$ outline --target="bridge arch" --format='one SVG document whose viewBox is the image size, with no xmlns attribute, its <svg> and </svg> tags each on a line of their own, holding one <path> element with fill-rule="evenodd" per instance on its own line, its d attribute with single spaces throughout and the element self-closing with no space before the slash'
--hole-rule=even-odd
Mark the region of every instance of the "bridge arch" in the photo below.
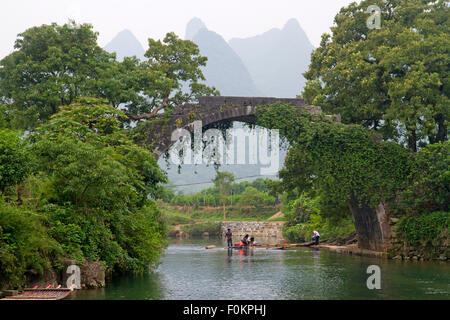
<svg viewBox="0 0 450 320">
<path fill-rule="evenodd" d="M 153 144 L 154 153 L 157 160 L 170 148 L 174 141 L 171 141 L 172 132 L 179 128 L 182 128 L 192 132 L 193 128 L 193 122 L 197 120 L 202 121 L 202 126 L 205 127 L 217 122 L 226 121 L 238 121 L 255 124 L 256 120 L 255 114 L 258 107 L 279 102 L 283 103 L 287 103 L 314 114 L 319 114 L 323 112 L 320 106 L 308 106 L 303 99 L 280 98 L 266 97 L 238 97 L 216 96 L 210 96 L 206 97 L 199 97 L 199 104 L 186 104 L 175 107 L 169 120 L 163 120 L 149 124 L 148 131 L 148 143 Z"/>
<path fill-rule="evenodd" d="M 192 133 L 194 129 L 194 121 L 201 120 L 203 128 L 214 123 L 227 120 L 232 121 L 238 121 L 255 124 L 256 122 L 256 111 L 259 106 L 272 104 L 278 102 L 290 104 L 295 107 L 299 108 L 312 114 L 322 114 L 322 109 L 318 106 L 308 106 L 303 99 L 270 98 L 262 97 L 235 97 L 214 96 L 210 97 L 201 97 L 198 104 L 186 104 L 176 107 L 173 111 L 170 118 L 148 124 L 148 143 L 153 144 L 154 154 L 158 160 L 175 142 L 171 138 L 174 131 L 180 128 L 185 129 Z M 375 208 L 366 207 L 360 207 L 356 198 L 354 196 L 348 203 L 349 208 L 354 220 L 358 241 L 358 246 L 362 249 L 366 249 L 378 251 L 385 251 L 390 247 L 392 235 L 392 231 L 388 222 L 388 216 L 382 203 Z M 340 116 L 337 116 L 336 121 L 340 121 Z"/>
</svg>

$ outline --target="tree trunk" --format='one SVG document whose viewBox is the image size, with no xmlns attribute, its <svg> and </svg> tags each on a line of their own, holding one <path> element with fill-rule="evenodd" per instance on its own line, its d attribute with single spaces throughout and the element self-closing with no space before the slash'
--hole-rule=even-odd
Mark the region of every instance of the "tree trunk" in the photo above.
<svg viewBox="0 0 450 320">
<path fill-rule="evenodd" d="M 445 141 L 447 136 L 447 129 L 445 125 L 443 116 L 441 115 L 439 115 L 437 119 L 438 129 L 437 137 L 436 138 L 437 142 L 441 141 Z"/>
<path fill-rule="evenodd" d="M 409 149 L 413 152 L 417 152 L 417 139 L 416 130 L 413 130 L 409 136 L 408 139 L 408 143 Z"/>
<path fill-rule="evenodd" d="M 226 213 L 225 200 L 223 200 L 223 209 L 224 221 L 226 221 Z"/>
</svg>

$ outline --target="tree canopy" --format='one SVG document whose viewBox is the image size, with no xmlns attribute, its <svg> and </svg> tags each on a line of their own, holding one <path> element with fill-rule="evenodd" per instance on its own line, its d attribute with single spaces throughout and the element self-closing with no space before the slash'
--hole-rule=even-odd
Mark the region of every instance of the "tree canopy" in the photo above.
<svg viewBox="0 0 450 320">
<path fill-rule="evenodd" d="M 224 220 L 226 220 L 225 207 L 226 200 L 227 196 L 231 193 L 232 188 L 232 184 L 234 181 L 234 176 L 232 173 L 228 172 L 220 172 L 218 171 L 215 177 L 212 181 L 217 189 L 218 189 L 222 199 L 223 207 Z"/>
<path fill-rule="evenodd" d="M 218 94 L 217 90 L 201 83 L 205 78 L 200 68 L 206 65 L 207 58 L 201 56 L 198 47 L 191 41 L 179 39 L 174 33 L 168 33 L 163 41 L 149 39 L 149 48 L 146 53 L 147 61 L 140 61 L 135 57 L 126 57 L 122 63 L 117 61 L 115 55 L 108 53 L 97 45 L 97 34 L 89 24 L 77 24 L 73 21 L 62 26 L 55 24 L 33 27 L 20 34 L 15 44 L 15 51 L 0 61 L 0 104 L 6 104 L 17 128 L 31 129 L 46 121 L 58 111 L 58 106 L 71 104 L 79 97 L 88 96 L 107 99 L 108 103 L 116 107 L 125 107 L 130 117 L 135 120 L 154 118 L 164 110 L 169 111 L 174 105 L 195 101 L 199 96 Z"/>
<path fill-rule="evenodd" d="M 405 144 L 413 151 L 425 143 L 432 143 L 446 140 L 449 130 L 450 106 L 450 73 L 449 66 L 450 30 L 448 1 L 386 0 L 365 0 L 342 8 L 335 18 L 331 34 L 323 34 L 320 46 L 313 52 L 309 69 L 305 74 L 307 81 L 303 96 L 308 103 L 322 106 L 328 113 L 341 113 L 344 123 L 358 123 L 378 131 L 386 138 Z M 366 23 L 369 15 L 366 13 L 368 6 L 376 4 L 381 8 L 381 29 L 369 29 Z"/>
<path fill-rule="evenodd" d="M 279 129 L 291 145 L 284 166 L 280 171 L 279 175 L 282 180 L 281 191 L 287 191 L 298 197 L 304 192 L 308 192 L 314 195 L 323 194 L 337 206 L 346 201 L 353 195 L 365 203 L 375 206 L 381 201 L 386 201 L 395 197 L 405 186 L 408 175 L 411 169 L 410 157 L 407 151 L 401 146 L 392 142 L 379 141 L 372 131 L 359 125 L 348 125 L 337 123 L 323 116 L 317 116 L 302 112 L 291 106 L 279 103 L 259 108 L 257 112 L 258 124 L 266 127 Z M 286 110 L 291 115 L 287 121 L 276 116 Z"/>
<path fill-rule="evenodd" d="M 0 196 L 6 187 L 22 182 L 31 170 L 31 156 L 27 142 L 19 136 L 19 133 L 11 130 L 0 128 Z"/>
</svg>

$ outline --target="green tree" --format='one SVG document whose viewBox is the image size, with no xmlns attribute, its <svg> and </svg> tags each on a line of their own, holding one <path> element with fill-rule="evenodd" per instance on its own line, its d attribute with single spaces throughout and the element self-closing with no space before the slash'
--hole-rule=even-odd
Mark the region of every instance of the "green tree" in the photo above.
<svg viewBox="0 0 450 320">
<path fill-rule="evenodd" d="M 105 70 L 115 67 L 115 56 L 108 53 L 98 46 L 97 41 L 98 34 L 93 31 L 91 25 L 86 24 L 80 25 L 71 22 L 62 26 L 54 24 L 31 28 L 20 34 L 14 46 L 15 51 L 0 62 L 0 97 L 9 108 L 15 117 L 17 126 L 28 129 L 48 120 L 50 116 L 58 111 L 58 106 L 71 104 L 77 98 L 81 96 L 96 96 L 105 97 L 102 87 L 105 80 L 102 76 L 108 75 Z"/>
<path fill-rule="evenodd" d="M 208 95 L 217 95 L 219 92 L 214 88 L 209 87 L 201 83 L 205 78 L 200 68 L 206 66 L 207 58 L 200 55 L 200 51 L 197 45 L 191 41 L 179 39 L 174 33 L 168 33 L 163 40 L 148 39 L 149 47 L 144 56 L 149 59 L 138 66 L 138 75 L 143 81 L 139 81 L 139 88 L 146 98 L 138 103 L 130 103 L 129 108 L 130 118 L 135 120 L 152 119 L 160 115 L 162 111 L 169 113 L 174 106 L 195 101 L 201 96 Z"/>
<path fill-rule="evenodd" d="M 152 153 L 146 149 L 135 145 L 121 126 L 121 122 L 118 118 L 126 118 L 125 114 L 102 100 L 90 98 L 80 98 L 77 102 L 60 108 L 60 112 L 52 116 L 49 122 L 39 127 L 31 137 L 33 141 L 33 150 L 38 160 L 38 168 L 42 179 L 40 203 L 49 217 L 51 234 L 63 244 L 67 254 L 77 257 L 80 251 L 84 257 L 105 262 L 109 270 L 124 271 L 143 271 L 155 262 L 164 245 L 165 229 L 158 208 L 150 197 L 157 198 L 161 189 L 161 184 L 166 182 L 166 176 L 160 169 Z M 63 231 L 71 237 L 60 238 Z"/>
<path fill-rule="evenodd" d="M 307 81 L 303 96 L 309 103 L 323 106 L 327 112 L 340 113 L 345 123 L 358 123 L 378 131 L 386 138 L 394 139 L 405 144 L 414 152 L 421 144 L 447 140 L 449 127 L 448 123 L 450 115 L 449 82 L 449 67 L 450 30 L 448 1 L 443 0 L 435 1 L 363 0 L 359 4 L 353 3 L 343 9 L 336 15 L 332 35 L 324 34 L 320 46 L 313 52 L 309 69 L 305 74 Z M 370 15 L 366 12 L 369 5 L 375 4 L 381 8 L 381 28 L 370 30 L 365 23 Z"/>
<path fill-rule="evenodd" d="M 274 197 L 269 197 L 268 195 L 252 186 L 248 186 L 241 194 L 238 202 L 238 206 L 242 208 L 246 206 L 250 206 L 259 209 L 263 207 L 266 205 L 272 200 L 272 205 L 274 201 Z"/>
<path fill-rule="evenodd" d="M 8 107 L 4 105 L 0 104 L 0 129 L 7 128 L 11 128 L 11 117 L 8 110 Z"/>
<path fill-rule="evenodd" d="M 392 200 L 399 192 L 405 188 L 412 164 L 409 153 L 401 146 L 392 142 L 379 141 L 372 131 L 359 125 L 347 125 L 333 122 L 323 116 L 316 116 L 297 111 L 292 107 L 290 113 L 292 117 L 285 119 L 272 116 L 289 107 L 280 103 L 259 108 L 257 112 L 258 124 L 270 128 L 279 128 L 291 145 L 286 161 L 285 167 L 279 172 L 283 182 L 279 187 L 279 191 L 288 191 L 294 189 L 294 198 L 306 191 L 313 197 L 320 195 L 335 202 L 335 206 L 341 206 L 342 202 L 347 202 L 353 197 L 373 207 L 380 203 Z"/>
<path fill-rule="evenodd" d="M 92 201 L 106 201 L 96 195 L 100 192 L 109 195 L 111 204 L 123 198 L 132 202 L 137 201 L 135 195 L 139 197 L 139 203 L 144 204 L 148 196 L 157 197 L 163 189 L 160 183 L 166 182 L 167 178 L 158 166 L 156 160 L 151 152 L 134 144 L 128 136 L 127 131 L 121 128 L 121 120 L 126 118 L 124 113 L 107 104 L 105 100 L 90 98 L 80 98 L 77 102 L 61 108 L 59 113 L 55 114 L 48 123 L 38 128 L 32 139 L 36 141 L 33 148 L 40 159 L 41 168 L 45 171 L 53 171 L 53 178 L 60 176 L 61 186 L 57 187 L 61 194 L 67 188 L 73 191 L 77 190 L 71 199 L 72 203 L 89 199 L 88 194 L 92 194 Z M 118 196 L 115 192 L 122 193 L 122 197 Z M 70 182 L 66 177 L 74 177 Z"/>
<path fill-rule="evenodd" d="M 414 165 L 413 169 L 409 178 L 409 183 L 404 195 L 404 203 L 405 201 L 404 211 L 418 213 L 425 212 L 430 213 L 434 211 L 450 211 L 450 141 L 443 142 L 428 145 L 415 154 Z"/>
<path fill-rule="evenodd" d="M 20 137 L 18 132 L 7 129 L 0 129 L 0 194 L 4 192 L 6 187 L 19 183 L 24 180 L 31 171 L 31 157 L 28 145 L 26 140 Z"/>
<path fill-rule="evenodd" d="M 224 221 L 226 220 L 226 200 L 229 195 L 230 195 L 232 187 L 232 184 L 234 180 L 234 176 L 232 173 L 228 172 L 217 172 L 216 176 L 212 181 L 217 189 L 218 189 L 222 200 L 223 209 Z"/>
<path fill-rule="evenodd" d="M 146 53 L 147 61 L 140 61 L 135 57 L 126 57 L 123 62 L 118 62 L 114 54 L 108 53 L 98 46 L 97 41 L 98 33 L 94 32 L 92 26 L 88 24 L 77 25 L 74 21 L 62 26 L 55 24 L 33 27 L 20 34 L 15 44 L 15 51 L 0 61 L 0 102 L 8 107 L 9 116 L 13 118 L 15 127 L 31 129 L 45 122 L 58 111 L 58 107 L 71 104 L 79 97 L 88 96 L 103 98 L 115 107 L 126 106 L 128 115 L 134 120 L 154 119 L 164 110 L 168 112 L 173 106 L 194 101 L 200 96 L 218 94 L 218 91 L 201 83 L 205 78 L 200 68 L 206 65 L 207 58 L 201 56 L 198 48 L 193 42 L 180 39 L 173 33 L 168 33 L 163 42 L 149 39 L 149 48 Z M 3 118 L 0 114 L 0 125 Z"/>
</svg>

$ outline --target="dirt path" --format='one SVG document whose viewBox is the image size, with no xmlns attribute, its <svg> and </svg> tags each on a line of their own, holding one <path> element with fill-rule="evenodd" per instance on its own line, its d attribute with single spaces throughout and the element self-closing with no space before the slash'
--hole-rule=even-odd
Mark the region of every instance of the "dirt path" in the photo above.
<svg viewBox="0 0 450 320">
<path fill-rule="evenodd" d="M 284 215 L 280 210 L 279 212 L 267 219 L 270 220 L 284 217 Z"/>
</svg>

